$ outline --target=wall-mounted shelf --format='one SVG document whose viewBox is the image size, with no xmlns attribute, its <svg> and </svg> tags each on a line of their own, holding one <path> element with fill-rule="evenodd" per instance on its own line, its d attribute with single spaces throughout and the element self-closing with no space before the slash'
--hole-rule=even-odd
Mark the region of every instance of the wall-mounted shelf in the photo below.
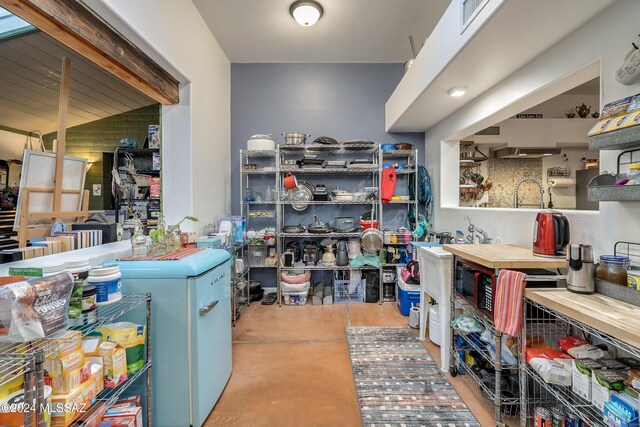
<svg viewBox="0 0 640 427">
<path fill-rule="evenodd" d="M 617 160 L 617 174 L 602 174 L 597 176 L 590 181 L 588 185 L 588 199 L 591 201 L 640 201 L 640 185 L 627 184 L 623 185 L 616 185 L 616 182 L 626 176 L 623 172 L 624 169 L 629 167 L 629 164 L 640 162 L 640 148 L 637 149 L 624 151 L 619 154 Z"/>
<path fill-rule="evenodd" d="M 622 150 L 631 148 L 640 147 L 640 126 L 634 126 L 626 128 L 620 129 L 613 131 L 595 135 L 589 137 L 589 150 Z"/>
</svg>

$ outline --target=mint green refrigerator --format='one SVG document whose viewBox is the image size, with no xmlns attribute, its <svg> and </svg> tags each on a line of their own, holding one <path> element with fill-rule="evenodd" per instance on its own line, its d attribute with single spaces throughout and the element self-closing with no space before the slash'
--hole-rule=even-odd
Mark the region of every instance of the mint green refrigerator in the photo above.
<svg viewBox="0 0 640 427">
<path fill-rule="evenodd" d="M 201 427 L 220 396 L 230 376 L 232 368 L 231 343 L 231 262 L 229 252 L 221 250 L 206 249 L 180 260 L 154 261 L 120 261 L 124 292 L 152 293 L 151 343 L 152 349 L 152 425 L 160 427 L 194 426 Z"/>
</svg>

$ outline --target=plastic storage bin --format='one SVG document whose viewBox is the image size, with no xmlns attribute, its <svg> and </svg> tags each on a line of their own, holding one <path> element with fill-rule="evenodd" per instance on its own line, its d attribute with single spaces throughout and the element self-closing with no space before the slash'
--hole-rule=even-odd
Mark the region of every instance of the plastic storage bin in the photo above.
<svg viewBox="0 0 640 427">
<path fill-rule="evenodd" d="M 334 275 L 334 303 L 350 303 L 365 302 L 365 285 L 364 280 L 359 277 L 361 276 L 351 276 L 351 279 L 348 279 L 346 274 L 337 271 Z"/>
<path fill-rule="evenodd" d="M 413 285 L 405 283 L 402 278 L 402 277 L 399 273 L 397 276 L 397 296 L 398 304 L 401 314 L 405 316 L 409 316 L 412 305 L 418 305 L 420 302 L 420 285 L 418 284 Z"/>
<path fill-rule="evenodd" d="M 307 301 L 309 292 L 308 290 L 303 292 L 282 292 L 282 303 L 286 305 L 305 305 Z"/>
<path fill-rule="evenodd" d="M 263 266 L 267 257 L 268 247 L 265 245 L 261 246 L 249 246 L 248 255 L 249 265 L 252 267 L 256 267 Z"/>
<path fill-rule="evenodd" d="M 428 320 L 429 324 L 429 337 L 430 341 L 439 346 L 441 345 L 440 315 L 439 306 L 437 303 L 429 308 L 429 316 Z"/>
</svg>

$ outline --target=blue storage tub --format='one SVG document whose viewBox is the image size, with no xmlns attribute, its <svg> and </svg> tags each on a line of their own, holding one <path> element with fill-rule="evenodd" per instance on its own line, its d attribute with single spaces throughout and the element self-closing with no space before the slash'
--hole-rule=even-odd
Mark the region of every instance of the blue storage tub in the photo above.
<svg viewBox="0 0 640 427">
<path fill-rule="evenodd" d="M 407 284 L 403 281 L 401 276 L 399 273 L 397 276 L 397 298 L 398 304 L 401 314 L 405 316 L 409 316 L 412 305 L 417 306 L 420 301 L 420 285 L 418 284 L 415 285 Z"/>
</svg>

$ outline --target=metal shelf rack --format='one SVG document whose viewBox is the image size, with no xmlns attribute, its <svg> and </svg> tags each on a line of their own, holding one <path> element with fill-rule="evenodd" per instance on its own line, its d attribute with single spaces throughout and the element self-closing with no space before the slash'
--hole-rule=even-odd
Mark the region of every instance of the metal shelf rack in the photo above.
<svg viewBox="0 0 640 427">
<path fill-rule="evenodd" d="M 284 175 L 290 173 L 297 175 L 330 175 L 338 177 L 352 175 L 364 177 L 370 186 L 379 187 L 380 170 L 379 161 L 379 143 L 368 143 L 358 144 L 351 143 L 336 145 L 311 144 L 302 146 L 284 145 L 278 145 L 279 154 L 276 168 L 278 172 L 278 195 L 277 200 L 282 200 L 281 193 L 283 191 L 281 183 Z M 322 154 L 330 154 L 341 158 L 358 156 L 362 158 L 366 157 L 371 160 L 371 166 L 359 167 L 292 168 L 288 165 L 283 167 L 285 159 L 289 156 L 299 156 L 303 153 Z M 292 204 L 287 201 L 280 201 L 277 205 L 278 231 L 276 235 L 277 247 L 276 251 L 279 257 L 284 251 L 285 239 L 309 239 L 330 237 L 335 238 L 360 238 L 361 232 L 343 233 L 332 232 L 328 233 L 289 233 L 279 232 L 285 224 L 287 213 L 286 207 Z M 286 267 L 278 263 L 277 270 L 277 282 L 278 304 L 282 306 L 281 281 L 281 272 L 297 269 L 301 269 L 313 271 L 349 271 L 379 269 L 370 267 L 356 268 L 348 266 L 343 267 L 333 266 L 304 266 Z M 363 202 L 349 201 L 311 201 L 307 204 L 312 207 L 325 205 L 332 206 L 370 206 L 372 211 L 379 216 L 380 208 L 379 190 L 376 199 Z"/>
<path fill-rule="evenodd" d="M 589 325 L 525 297 L 524 304 L 524 324 L 523 335 L 540 337 L 547 343 L 557 343 L 558 339 L 565 336 L 578 333 L 591 338 L 595 338 L 600 342 L 607 344 L 610 350 L 623 353 L 636 358 L 640 358 L 640 349 L 601 331 Z M 603 418 L 603 412 L 591 403 L 572 392 L 571 388 L 547 383 L 526 363 L 524 355 L 526 349 L 523 344 L 520 361 L 521 405 L 521 414 L 520 425 L 524 427 L 532 424 L 532 415 L 531 390 L 544 390 L 551 398 L 545 403 L 560 403 L 570 412 L 591 426 L 603 427 L 607 425 Z M 534 316 L 527 314 L 534 312 Z"/>
<path fill-rule="evenodd" d="M 113 389 L 106 389 L 96 398 L 108 407 L 114 403 L 125 389 L 140 377 L 146 374 L 146 406 L 147 426 L 151 427 L 151 404 L 152 400 L 151 389 L 151 368 L 152 364 L 150 339 L 151 331 L 151 294 L 123 293 L 122 300 L 109 305 L 96 307 L 97 321 L 92 324 L 75 327 L 53 334 L 46 338 L 24 343 L 0 343 L 0 386 L 10 383 L 22 376 L 24 380 L 24 403 L 33 402 L 30 407 L 38 409 L 34 411 L 24 411 L 24 425 L 46 426 L 42 409 L 44 405 L 44 359 L 54 353 L 67 339 L 71 339 L 70 332 L 79 331 L 84 335 L 88 335 L 100 327 L 113 322 L 135 309 L 139 309 L 146 305 L 146 362 L 142 369 L 134 374 L 124 383 Z M 84 425 L 78 418 L 71 425 L 77 426 Z"/>
<path fill-rule="evenodd" d="M 393 200 L 388 203 L 380 205 L 379 220 L 381 230 L 385 230 L 384 214 L 385 206 L 393 205 L 395 210 L 404 207 L 408 219 L 411 210 L 415 211 L 416 221 L 418 217 L 418 200 L 416 192 L 418 187 L 418 175 L 416 172 L 418 163 L 419 155 L 417 148 L 411 150 L 396 150 L 392 151 L 380 150 L 378 163 L 381 165 L 380 176 L 380 182 L 382 179 L 382 165 L 386 163 L 387 159 L 405 159 L 407 166 L 412 165 L 412 169 L 402 169 L 396 170 L 396 176 L 400 176 L 396 183 L 396 192 L 402 181 L 406 181 L 406 193 L 409 197 L 409 200 Z M 385 268 L 389 271 L 389 269 L 402 267 L 406 264 L 404 262 L 394 263 L 389 263 L 383 262 L 380 269 L 380 278 Z M 384 291 L 384 284 L 382 280 L 380 282 L 380 302 L 382 303 Z M 397 247 L 402 245 L 384 243 L 383 247 L 388 246 Z M 410 182 L 413 181 L 413 186 L 414 192 L 410 195 Z M 410 229 L 414 229 L 417 224 L 408 224 Z M 411 241 L 416 241 L 412 234 Z M 410 245 L 408 243 L 404 243 L 403 245 Z"/>
</svg>

